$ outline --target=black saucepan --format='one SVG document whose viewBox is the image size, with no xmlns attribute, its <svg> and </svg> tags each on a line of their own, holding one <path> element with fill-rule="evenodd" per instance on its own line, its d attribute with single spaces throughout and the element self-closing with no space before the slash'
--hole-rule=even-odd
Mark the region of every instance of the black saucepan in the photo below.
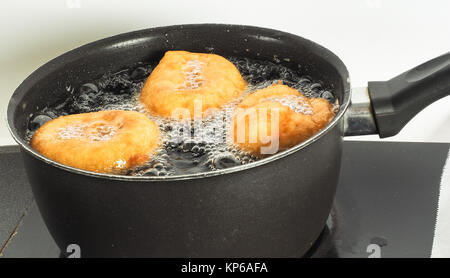
<svg viewBox="0 0 450 278">
<path fill-rule="evenodd" d="M 343 135 L 378 134 L 382 137 L 394 135 L 418 112 L 427 105 L 450 93 L 450 52 L 385 82 L 369 82 L 368 89 L 354 90 L 352 99 L 348 71 L 340 59 L 324 47 L 301 37 L 279 31 L 255 27 L 231 25 L 202 24 L 162 27 L 128 33 L 104 39 L 78 48 L 56 58 L 32 73 L 15 91 L 9 103 L 7 115 L 10 132 L 21 147 L 26 169 L 37 203 L 50 232 L 63 251 L 70 244 L 78 244 L 84 257 L 280 257 L 302 256 L 311 246 L 323 229 L 331 208 L 339 176 Z M 224 56 L 244 57 L 280 63 L 316 80 L 321 80 L 324 87 L 335 93 L 340 103 L 340 109 L 336 116 L 325 128 L 308 140 L 288 150 L 250 164 L 201 174 L 164 177 L 140 177 L 99 174 L 75 169 L 50 160 L 31 149 L 24 139 L 29 115 L 68 96 L 67 86 L 76 87 L 106 72 L 116 71 L 139 62 L 157 62 L 165 51 L 174 49 L 198 52 L 212 52 Z"/>
</svg>

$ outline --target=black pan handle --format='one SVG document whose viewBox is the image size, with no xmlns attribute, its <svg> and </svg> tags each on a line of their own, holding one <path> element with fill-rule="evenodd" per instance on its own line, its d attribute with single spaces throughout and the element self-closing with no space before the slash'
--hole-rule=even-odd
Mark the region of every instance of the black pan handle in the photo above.
<svg viewBox="0 0 450 278">
<path fill-rule="evenodd" d="M 425 107 L 433 102 L 450 94 L 450 52 L 422 64 L 387 81 L 368 82 L 368 89 L 374 115 L 379 135 L 382 138 L 392 136 L 398 133 L 406 124 L 406 123 Z"/>
</svg>

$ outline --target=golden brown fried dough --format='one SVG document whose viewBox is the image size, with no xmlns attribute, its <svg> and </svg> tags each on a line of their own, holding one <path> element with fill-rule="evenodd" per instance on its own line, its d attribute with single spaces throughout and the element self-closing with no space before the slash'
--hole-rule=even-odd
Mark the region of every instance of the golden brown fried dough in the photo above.
<svg viewBox="0 0 450 278">
<path fill-rule="evenodd" d="M 230 62 L 221 56 L 213 54 L 193 53 L 185 51 L 167 51 L 164 56 L 146 81 L 140 96 L 140 100 L 150 112 L 163 117 L 171 117 L 177 108 L 181 108 L 189 112 L 191 119 L 194 115 L 194 102 L 201 105 L 201 113 L 211 108 L 219 108 L 224 104 L 241 95 L 245 88 L 246 84 L 236 67 Z"/>
<path fill-rule="evenodd" d="M 59 117 L 46 123 L 36 131 L 30 143 L 31 147 L 43 155 L 53 160 L 66 165 L 85 170 L 104 173 L 119 173 L 124 170 L 144 164 L 158 145 L 159 137 L 159 130 L 157 125 L 144 114 L 132 111 L 102 111 L 89 113 L 71 115 Z"/>
<path fill-rule="evenodd" d="M 257 155 L 273 154 L 281 150 L 289 148 L 309 138 L 323 128 L 334 116 L 333 107 L 327 100 L 320 98 L 314 98 L 310 99 L 304 96 L 298 91 L 285 85 L 275 84 L 266 88 L 257 91 L 247 96 L 238 106 L 234 115 L 232 129 L 233 141 L 239 148 Z"/>
</svg>

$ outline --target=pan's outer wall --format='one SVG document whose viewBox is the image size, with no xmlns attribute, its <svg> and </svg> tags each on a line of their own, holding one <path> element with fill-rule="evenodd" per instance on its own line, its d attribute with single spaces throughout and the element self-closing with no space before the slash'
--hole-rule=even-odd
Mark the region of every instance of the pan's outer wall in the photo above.
<svg viewBox="0 0 450 278">
<path fill-rule="evenodd" d="M 316 142 L 297 152 L 282 159 L 247 170 L 206 178 L 177 181 L 160 181 L 154 182 L 109 180 L 80 175 L 46 164 L 24 151 L 25 164 L 39 208 L 52 235 L 62 250 L 72 243 L 80 245 L 83 257 L 262 257 L 289 257 L 301 255 L 307 251 L 323 229 L 335 194 L 339 171 L 342 143 L 338 125 Z"/>
<path fill-rule="evenodd" d="M 72 89 L 108 71 L 115 71 L 139 61 L 157 62 L 166 50 L 175 49 L 203 52 L 212 52 L 225 56 L 244 57 L 279 62 L 317 80 L 324 80 L 324 86 L 336 93 L 341 104 L 348 104 L 349 90 L 348 73 L 344 65 L 333 53 L 306 39 L 279 31 L 255 27 L 228 25 L 203 24 L 164 27 L 133 32 L 101 40 L 71 51 L 51 61 L 34 72 L 17 88 L 8 106 L 8 123 L 12 133 L 22 148 L 26 169 L 38 205 L 49 230 L 62 250 L 72 243 L 80 245 L 82 257 L 288 257 L 303 255 L 319 235 L 329 214 L 337 185 L 342 147 L 342 114 L 346 106 L 342 106 L 338 123 L 305 147 L 256 167 L 203 178 L 176 180 L 123 180 L 87 175 L 52 165 L 33 153 L 23 138 L 29 115 L 45 107 L 60 102 L 68 97 Z"/>
</svg>

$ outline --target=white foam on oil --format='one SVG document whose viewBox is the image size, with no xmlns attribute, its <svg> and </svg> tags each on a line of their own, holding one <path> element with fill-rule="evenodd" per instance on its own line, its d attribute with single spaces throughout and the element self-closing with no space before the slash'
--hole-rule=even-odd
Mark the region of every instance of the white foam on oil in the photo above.
<svg viewBox="0 0 450 278">
<path fill-rule="evenodd" d="M 204 65 L 204 63 L 198 60 L 190 60 L 186 62 L 186 63 L 182 68 L 183 73 L 185 78 L 185 81 L 183 85 L 182 85 L 180 89 L 187 89 L 194 90 L 199 88 L 203 85 L 204 81 L 204 80 L 201 73 L 202 73 L 202 69 Z"/>
<path fill-rule="evenodd" d="M 91 141 L 104 141 L 111 140 L 116 134 L 118 130 L 118 127 L 111 125 L 107 125 L 103 124 L 90 129 L 89 132 L 86 134 L 87 138 Z"/>
<path fill-rule="evenodd" d="M 67 140 L 76 139 L 80 138 L 84 136 L 84 131 L 86 127 L 87 126 L 82 124 L 79 124 L 75 125 L 71 125 L 60 128 L 57 131 L 57 137 L 61 140 Z"/>
<path fill-rule="evenodd" d="M 78 139 L 85 138 L 91 141 L 104 141 L 111 140 L 116 134 L 118 130 L 117 126 L 94 123 L 89 124 L 81 124 L 69 125 L 65 127 L 57 129 L 57 137 L 61 140 L 65 140 Z"/>
<path fill-rule="evenodd" d="M 313 110 L 307 99 L 302 96 L 289 95 L 285 96 L 269 97 L 260 100 L 260 103 L 267 102 L 276 102 L 291 109 L 293 111 L 297 113 L 301 113 L 307 115 L 311 115 L 313 114 Z"/>
</svg>

